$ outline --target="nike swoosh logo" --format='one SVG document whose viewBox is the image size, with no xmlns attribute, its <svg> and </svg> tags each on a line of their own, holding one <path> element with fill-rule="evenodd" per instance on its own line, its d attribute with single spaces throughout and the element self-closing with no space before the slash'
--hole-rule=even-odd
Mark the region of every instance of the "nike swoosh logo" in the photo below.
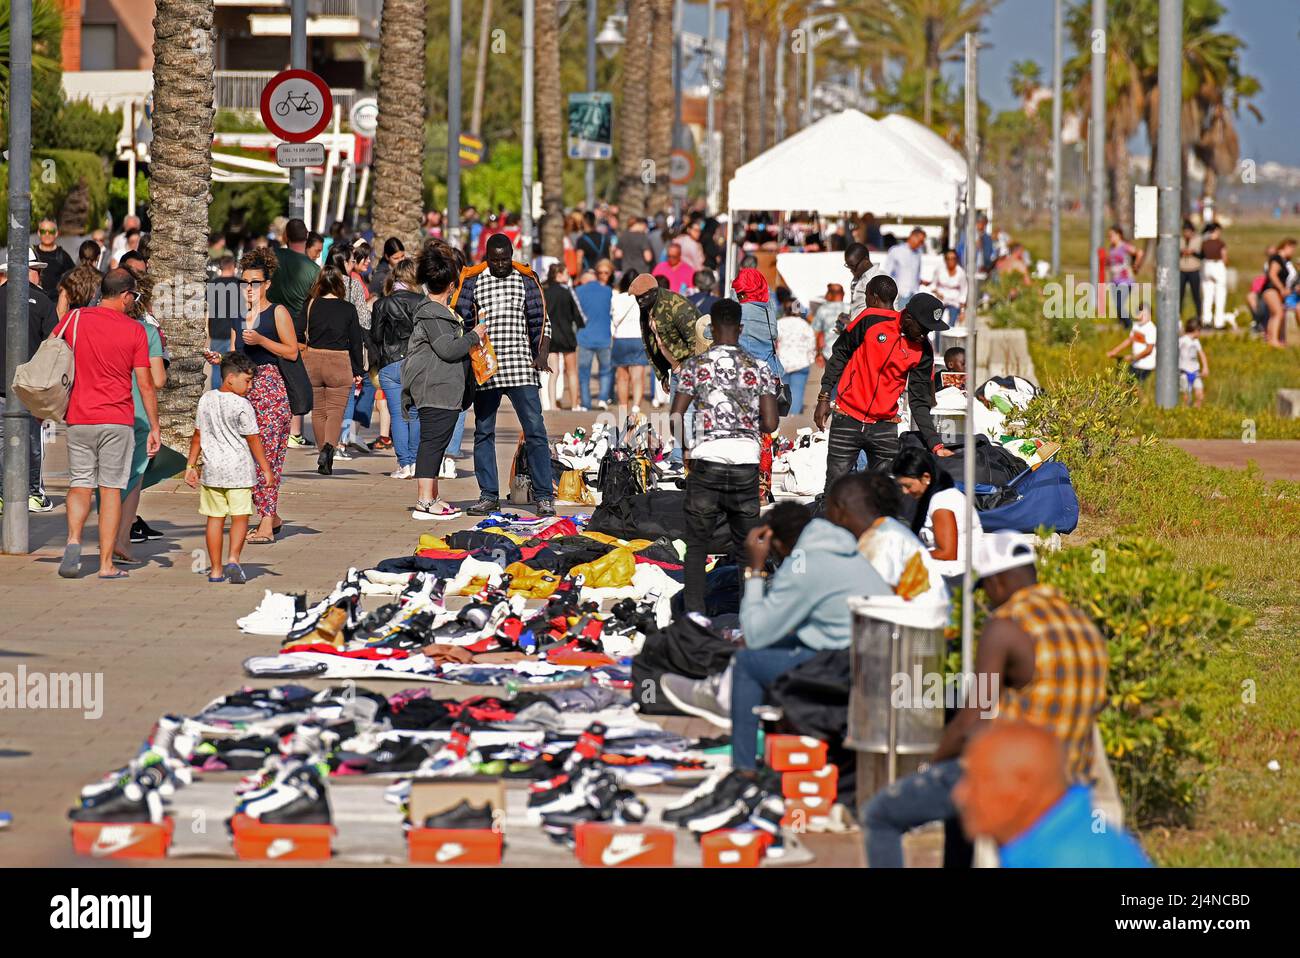
<svg viewBox="0 0 1300 958">
<path fill-rule="evenodd" d="M 276 859 L 285 855 L 291 852 L 296 848 L 296 844 L 293 840 L 284 838 L 275 838 L 267 847 L 265 856 L 269 859 Z"/>
<path fill-rule="evenodd" d="M 440 863 L 451 861 L 464 855 L 466 850 L 462 844 L 452 842 L 441 845 L 435 855 L 435 860 Z"/>
<path fill-rule="evenodd" d="M 602 864 L 609 866 L 615 866 L 645 853 L 650 850 L 650 846 L 641 836 L 637 836 L 636 842 L 618 848 L 613 842 L 603 850 L 601 857 Z"/>
<path fill-rule="evenodd" d="M 129 829 L 122 837 L 112 836 L 106 840 L 102 833 L 91 846 L 91 853 L 93 857 L 107 857 L 138 843 L 143 839 L 143 835 L 138 834 Z"/>
</svg>

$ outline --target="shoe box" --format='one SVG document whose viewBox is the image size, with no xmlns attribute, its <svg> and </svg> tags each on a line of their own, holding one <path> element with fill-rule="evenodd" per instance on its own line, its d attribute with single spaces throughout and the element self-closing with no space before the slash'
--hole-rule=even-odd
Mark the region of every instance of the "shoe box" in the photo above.
<svg viewBox="0 0 1300 958">
<path fill-rule="evenodd" d="M 332 840 L 336 830 L 331 824 L 265 824 L 244 814 L 235 814 L 230 823 L 235 853 L 240 860 L 275 861 L 305 861 L 328 860 L 332 853 Z"/>
<path fill-rule="evenodd" d="M 787 735 L 771 735 L 766 738 L 765 751 L 765 763 L 771 769 L 778 772 L 815 771 L 825 766 L 827 755 L 827 744 L 823 741 L 807 736 Z"/>
<path fill-rule="evenodd" d="M 653 826 L 619 826 L 606 823 L 584 822 L 576 825 L 574 832 L 576 857 L 583 865 L 598 867 L 670 867 L 674 864 L 675 832 L 671 829 Z"/>
<path fill-rule="evenodd" d="M 420 826 L 429 816 L 443 813 L 466 801 L 476 808 L 486 804 L 492 808 L 494 823 L 505 823 L 505 791 L 501 780 L 481 777 L 450 777 L 441 780 L 413 781 L 409 798 L 410 819 L 412 826 L 407 833 L 409 862 L 451 866 L 468 865 L 500 865 L 503 856 L 504 834 L 500 824 L 490 829 L 431 829 Z"/>
<path fill-rule="evenodd" d="M 771 838 L 764 832 L 753 830 L 718 830 L 702 836 L 700 842 L 702 867 L 755 868 L 762 864 Z"/>
<path fill-rule="evenodd" d="M 814 771 L 786 772 L 782 774 L 782 794 L 788 799 L 823 798 L 833 801 L 837 796 L 839 769 L 834 765 L 826 765 Z"/>
<path fill-rule="evenodd" d="M 168 815 L 161 824 L 142 822 L 127 823 L 121 822 L 103 823 L 76 821 L 72 822 L 72 834 L 74 850 L 77 855 L 103 859 L 158 859 L 166 857 L 171 843 L 174 830 L 174 819 Z"/>
<path fill-rule="evenodd" d="M 801 798 L 786 798 L 786 813 L 781 821 L 782 826 L 790 828 L 798 833 L 807 831 L 815 822 L 819 827 L 830 824 L 830 816 L 834 803 L 834 798 L 808 796 Z"/>
</svg>

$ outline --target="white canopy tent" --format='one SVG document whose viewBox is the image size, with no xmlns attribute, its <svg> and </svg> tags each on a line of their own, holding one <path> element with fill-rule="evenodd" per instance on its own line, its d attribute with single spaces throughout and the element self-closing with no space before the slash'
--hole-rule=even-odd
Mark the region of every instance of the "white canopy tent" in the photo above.
<svg viewBox="0 0 1300 958">
<path fill-rule="evenodd" d="M 888 114 L 879 121 L 882 126 L 939 162 L 954 180 L 964 188 L 967 177 L 967 164 L 965 156 L 932 130 L 916 120 L 901 114 Z M 990 184 L 981 177 L 977 179 L 976 198 L 976 209 L 987 212 L 992 209 L 992 190 Z"/>
<path fill-rule="evenodd" d="M 932 219 L 947 220 L 952 227 L 962 206 L 965 177 L 955 178 L 951 169 L 930 150 L 858 110 L 846 110 L 822 118 L 737 169 L 728 187 L 727 261 L 725 283 L 734 275 L 734 246 L 732 242 L 736 210 L 816 211 L 825 214 L 871 211 L 879 218 Z"/>
</svg>

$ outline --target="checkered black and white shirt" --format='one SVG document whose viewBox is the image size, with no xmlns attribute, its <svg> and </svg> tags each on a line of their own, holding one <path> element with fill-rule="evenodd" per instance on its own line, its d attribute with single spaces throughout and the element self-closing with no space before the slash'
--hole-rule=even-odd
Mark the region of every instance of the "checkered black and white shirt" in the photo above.
<svg viewBox="0 0 1300 958">
<path fill-rule="evenodd" d="M 506 388 L 526 385 L 539 386 L 539 375 L 534 366 L 525 310 L 526 284 L 529 280 L 516 270 L 512 270 L 508 276 L 500 279 L 486 270 L 477 276 L 474 288 L 474 302 L 488 328 L 488 335 L 494 348 L 499 365 L 498 371 L 479 388 L 486 389 Z M 549 321 L 542 335 L 549 336 Z"/>
</svg>

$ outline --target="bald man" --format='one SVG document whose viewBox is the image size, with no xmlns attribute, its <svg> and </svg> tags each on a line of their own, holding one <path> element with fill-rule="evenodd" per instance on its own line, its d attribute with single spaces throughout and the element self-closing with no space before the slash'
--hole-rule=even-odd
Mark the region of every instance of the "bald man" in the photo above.
<svg viewBox="0 0 1300 958">
<path fill-rule="evenodd" d="M 1112 825 L 1094 811 L 1090 790 L 1084 785 L 1069 785 L 1061 741 L 1047 729 L 1022 722 L 998 722 L 972 738 L 962 758 L 962 776 L 951 794 L 969 838 L 989 837 L 997 841 L 1001 867 L 1109 867 L 1144 868 L 1152 865 L 1137 842 L 1120 828 Z"/>
</svg>

